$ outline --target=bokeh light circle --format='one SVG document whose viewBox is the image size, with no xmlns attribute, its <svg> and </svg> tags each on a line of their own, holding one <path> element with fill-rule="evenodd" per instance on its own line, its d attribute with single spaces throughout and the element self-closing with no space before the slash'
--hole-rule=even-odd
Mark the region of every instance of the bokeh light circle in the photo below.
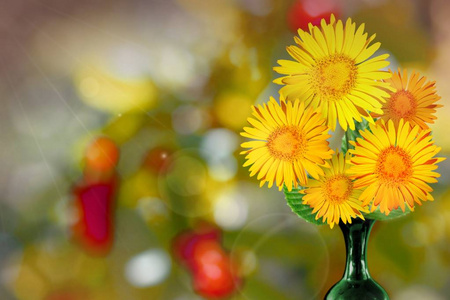
<svg viewBox="0 0 450 300">
<path fill-rule="evenodd" d="M 138 254 L 131 258 L 127 263 L 125 267 L 125 276 L 128 282 L 132 285 L 139 288 L 154 286 L 160 284 L 166 279 L 170 272 L 171 266 L 171 260 L 167 252 L 160 249 L 151 249 Z"/>
</svg>

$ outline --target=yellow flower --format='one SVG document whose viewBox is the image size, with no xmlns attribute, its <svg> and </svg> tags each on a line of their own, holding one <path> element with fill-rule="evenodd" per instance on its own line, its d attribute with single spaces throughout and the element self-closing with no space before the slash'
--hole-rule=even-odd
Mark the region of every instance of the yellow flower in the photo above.
<svg viewBox="0 0 450 300">
<path fill-rule="evenodd" d="M 433 114 L 437 111 L 435 110 L 443 105 L 435 104 L 440 98 L 436 93 L 435 86 L 435 82 L 427 81 L 426 77 L 420 77 L 420 73 L 413 72 L 408 80 L 408 75 L 407 70 L 404 70 L 402 75 L 400 68 L 396 74 L 390 71 L 393 75 L 391 79 L 385 81 L 389 83 L 396 89 L 389 93 L 389 97 L 382 107 L 383 114 L 373 114 L 374 117 L 381 117 L 384 121 L 392 120 L 397 127 L 401 118 L 407 121 L 413 126 L 418 125 L 425 130 L 429 127 L 426 123 L 433 123 L 436 118 Z"/>
<path fill-rule="evenodd" d="M 399 207 L 405 211 L 405 202 L 410 209 L 414 210 L 414 202 L 421 204 L 421 201 L 434 200 L 430 193 L 432 189 L 428 183 L 435 183 L 440 175 L 432 170 L 437 169 L 437 163 L 446 159 L 434 157 L 442 148 L 433 145 L 432 137 L 429 129 L 424 130 L 417 126 L 411 127 L 409 123 L 400 119 L 398 128 L 396 129 L 392 120 L 386 124 L 382 119 L 374 125 L 370 124 L 370 130 L 361 131 L 362 139 L 358 138 L 356 143 L 351 142 L 356 148 L 348 151 L 355 156 L 351 158 L 352 166 L 349 171 L 355 180 L 353 188 L 366 188 L 359 198 L 366 204 L 372 203 L 372 211 L 379 207 L 381 212 L 387 215 L 393 210 Z"/>
<path fill-rule="evenodd" d="M 280 104 L 272 97 L 267 105 L 253 107 L 253 115 L 255 119 L 249 117 L 248 122 L 254 127 L 245 127 L 241 135 L 256 140 L 243 143 L 241 147 L 250 149 L 240 153 L 247 154 L 244 166 L 250 166 L 250 177 L 258 173 L 257 179 L 261 181 L 261 187 L 267 181 L 270 188 L 276 179 L 276 185 L 281 189 L 284 183 L 290 192 L 299 183 L 304 186 L 307 182 L 306 170 L 312 177 L 316 178 L 324 173 L 320 166 L 328 167 L 324 160 L 330 158 L 333 152 L 330 148 L 327 139 L 331 136 L 327 134 L 328 127 L 324 125 L 325 120 L 320 113 L 315 111 L 311 108 L 305 109 L 304 104 L 298 101 L 286 103 L 282 98 Z"/>
<path fill-rule="evenodd" d="M 281 96 L 289 100 L 298 99 L 305 103 L 306 107 L 310 105 L 315 108 L 319 108 L 327 120 L 327 125 L 334 131 L 336 127 L 336 120 L 338 120 L 341 127 L 346 131 L 348 126 L 353 130 L 355 129 L 353 120 L 362 121 L 361 116 L 372 122 L 374 122 L 367 111 L 382 113 L 381 109 L 384 98 L 390 96 L 386 93 L 386 89 L 391 89 L 389 84 L 379 80 L 389 78 L 391 73 L 379 70 L 390 64 L 386 59 L 389 55 L 385 54 L 370 58 L 380 46 L 380 42 L 369 45 L 374 39 L 374 34 L 369 39 L 364 31 L 364 23 L 356 31 L 356 26 L 349 17 L 344 26 L 341 20 L 336 22 L 334 15 L 331 16 L 329 25 L 323 19 L 321 23 L 321 28 L 310 24 L 309 33 L 298 29 L 299 38 L 294 38 L 299 47 L 295 46 L 287 46 L 287 51 L 296 61 L 278 60 L 280 66 L 274 68 L 275 72 L 286 75 L 273 81 L 284 86 L 280 91 Z"/>
<path fill-rule="evenodd" d="M 328 223 L 332 229 L 341 220 L 345 223 L 351 223 L 353 218 L 357 217 L 364 219 L 362 212 L 369 212 L 363 207 L 363 203 L 359 199 L 362 190 L 355 189 L 347 171 L 350 166 L 347 162 L 349 158 L 349 153 L 345 156 L 337 152 L 330 161 L 326 161 L 330 164 L 331 168 L 324 170 L 324 175 L 320 176 L 319 180 L 308 180 L 307 189 L 300 191 L 305 194 L 303 197 L 303 203 L 308 205 L 313 208 L 313 213 L 317 212 L 316 219 L 323 217 L 323 221 Z"/>
</svg>

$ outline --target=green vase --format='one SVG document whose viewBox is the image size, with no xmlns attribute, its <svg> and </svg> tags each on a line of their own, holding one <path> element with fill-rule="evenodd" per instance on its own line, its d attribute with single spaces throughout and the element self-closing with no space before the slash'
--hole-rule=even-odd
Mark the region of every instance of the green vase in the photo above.
<svg viewBox="0 0 450 300">
<path fill-rule="evenodd" d="M 389 299 L 385 290 L 376 282 L 371 277 L 368 270 L 366 254 L 368 239 L 375 220 L 368 219 L 364 220 L 358 219 L 353 219 L 351 224 L 339 224 L 343 234 L 346 246 L 346 266 L 343 278 L 332 287 L 325 296 L 325 300 L 334 300 L 338 299 L 347 300 L 355 299 L 359 300 L 364 299 Z"/>
</svg>

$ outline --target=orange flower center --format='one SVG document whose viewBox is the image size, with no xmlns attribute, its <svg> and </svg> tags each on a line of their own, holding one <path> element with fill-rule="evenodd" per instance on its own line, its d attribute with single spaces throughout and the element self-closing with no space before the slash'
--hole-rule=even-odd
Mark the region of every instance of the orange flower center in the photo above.
<svg viewBox="0 0 450 300">
<path fill-rule="evenodd" d="M 351 194 L 353 189 L 353 184 L 351 180 L 345 175 L 339 174 L 327 180 L 325 183 L 324 189 L 327 200 L 337 204 L 341 204 L 347 200 Z"/>
<path fill-rule="evenodd" d="M 393 119 L 402 119 L 400 118 L 408 119 L 415 115 L 416 109 L 417 107 L 417 103 L 414 97 L 410 92 L 405 90 L 401 90 L 393 94 L 387 104 L 390 114 Z"/>
<path fill-rule="evenodd" d="M 412 162 L 410 157 L 406 151 L 398 147 L 391 146 L 381 152 L 377 162 L 376 168 L 376 172 L 379 176 L 382 181 L 386 183 L 400 183 L 409 178 L 412 174 Z"/>
<path fill-rule="evenodd" d="M 304 152 L 306 147 L 306 140 L 305 136 L 301 130 L 296 126 L 284 126 L 279 128 L 278 128 L 269 136 L 267 146 L 272 156 L 278 159 L 289 161 L 296 159 L 301 156 Z"/>
<path fill-rule="evenodd" d="M 354 60 L 343 54 L 334 54 L 322 59 L 318 61 L 311 73 L 311 84 L 319 95 L 328 99 L 334 100 L 338 100 L 351 91 L 355 85 L 357 74 L 357 68 Z"/>
</svg>

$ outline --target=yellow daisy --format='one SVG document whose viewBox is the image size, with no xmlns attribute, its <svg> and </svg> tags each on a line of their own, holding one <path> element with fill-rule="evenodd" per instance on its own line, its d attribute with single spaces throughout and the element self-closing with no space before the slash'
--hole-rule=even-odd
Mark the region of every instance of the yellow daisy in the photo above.
<svg viewBox="0 0 450 300">
<path fill-rule="evenodd" d="M 349 158 L 349 154 L 345 155 L 337 152 L 330 161 L 326 161 L 330 164 L 331 168 L 324 170 L 324 175 L 317 180 L 308 180 L 307 189 L 300 191 L 305 194 L 303 197 L 303 203 L 308 205 L 314 209 L 312 213 L 316 213 L 316 220 L 323 216 L 323 221 L 328 223 L 332 229 L 341 220 L 345 223 L 351 223 L 353 218 L 357 217 L 364 219 L 362 212 L 368 212 L 359 198 L 362 190 L 355 189 L 347 171 L 350 166 L 347 162 Z"/>
<path fill-rule="evenodd" d="M 287 51 L 296 61 L 278 60 L 279 66 L 274 68 L 275 72 L 286 75 L 273 81 L 276 83 L 284 85 L 280 91 L 281 96 L 289 100 L 298 99 L 308 105 L 320 109 L 327 120 L 327 125 L 334 131 L 336 127 L 336 120 L 338 120 L 341 127 L 346 131 L 348 126 L 354 131 L 354 120 L 361 122 L 361 115 L 373 123 L 372 119 L 367 111 L 382 113 L 381 107 L 385 97 L 389 96 L 385 89 L 391 89 L 389 84 L 380 80 L 389 78 L 392 74 L 380 70 L 390 64 L 386 59 L 389 55 L 385 54 L 370 58 L 380 48 L 380 43 L 369 44 L 374 40 L 375 34 L 368 38 L 363 24 L 356 29 L 356 24 L 349 18 L 344 26 L 342 20 L 336 21 L 332 14 L 328 25 L 325 20 L 321 20 L 321 27 L 310 25 L 308 32 L 298 29 L 299 38 L 294 38 L 298 46 L 287 46 Z"/>
<path fill-rule="evenodd" d="M 429 127 L 426 123 L 433 123 L 436 118 L 433 114 L 437 111 L 435 109 L 443 106 L 435 103 L 441 98 L 436 94 L 435 86 L 435 82 L 427 81 L 427 78 L 413 71 L 408 81 L 408 75 L 407 70 L 404 70 L 402 75 L 400 68 L 397 73 L 390 71 L 393 76 L 385 82 L 390 83 L 395 90 L 389 93 L 388 97 L 382 108 L 384 114 L 373 114 L 374 117 L 381 117 L 384 121 L 392 120 L 397 127 L 401 118 L 411 123 L 411 126 L 418 125 L 425 130 Z"/>
<path fill-rule="evenodd" d="M 258 173 L 257 179 L 261 181 L 261 187 L 267 181 L 270 188 L 276 179 L 276 185 L 281 189 L 284 183 L 290 192 L 293 186 L 296 187 L 298 182 L 302 185 L 307 184 L 307 175 L 305 170 L 314 178 L 324 174 L 321 166 L 327 166 L 325 159 L 330 159 L 333 152 L 330 148 L 327 139 L 331 136 L 327 134 L 329 128 L 324 125 L 325 120 L 320 113 L 315 111 L 311 108 L 305 109 L 304 104 L 298 101 L 286 103 L 282 98 L 279 103 L 272 97 L 268 104 L 253 107 L 253 118 L 248 118 L 248 122 L 254 127 L 245 127 L 241 135 L 256 140 L 243 143 L 241 147 L 250 149 L 240 153 L 246 155 L 246 161 L 244 167 L 250 165 L 250 177 Z"/>
<path fill-rule="evenodd" d="M 379 207 L 381 212 L 387 215 L 393 210 L 399 207 L 405 211 L 405 202 L 412 211 L 414 207 L 414 202 L 421 204 L 421 201 L 433 200 L 429 183 L 435 183 L 440 174 L 432 171 L 438 168 L 436 164 L 445 159 L 434 157 L 442 149 L 434 145 L 429 129 L 424 130 L 417 126 L 412 126 L 400 119 L 398 129 L 390 119 L 387 124 L 382 119 L 374 125 L 370 123 L 370 130 L 361 131 L 362 138 L 358 138 L 356 143 L 351 141 L 356 149 L 348 151 L 355 156 L 351 158 L 352 166 L 349 171 L 355 180 L 353 188 L 366 188 L 359 198 L 366 204 L 372 203 L 372 211 Z"/>
</svg>

